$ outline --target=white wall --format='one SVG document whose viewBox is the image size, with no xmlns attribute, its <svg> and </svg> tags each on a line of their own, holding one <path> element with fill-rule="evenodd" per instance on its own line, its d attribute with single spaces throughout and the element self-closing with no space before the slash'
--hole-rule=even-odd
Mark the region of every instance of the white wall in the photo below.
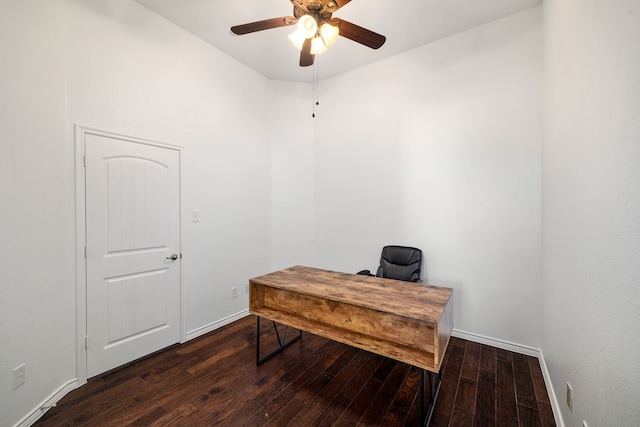
<svg viewBox="0 0 640 427">
<path fill-rule="evenodd" d="M 271 269 L 276 270 L 297 265 L 314 265 L 313 226 L 314 211 L 313 198 L 313 144 L 314 140 L 312 110 L 312 85 L 293 82 L 271 81 L 270 86 L 269 121 L 270 125 L 269 136 L 271 148 L 271 162 L 272 262 Z"/>
<path fill-rule="evenodd" d="M 71 2 L 77 5 L 71 9 L 67 49 L 69 122 L 184 146 L 183 178 L 184 260 L 186 270 L 187 332 L 205 331 L 224 318 L 245 310 L 248 304 L 244 290 L 248 278 L 268 271 L 270 266 L 270 155 L 268 139 L 268 116 L 269 82 L 253 71 L 134 2 L 96 1 Z M 200 223 L 190 222 L 192 210 L 200 210 Z M 231 289 L 235 285 L 241 292 L 237 299 L 231 299 Z"/>
<path fill-rule="evenodd" d="M 583 419 L 591 426 L 637 426 L 640 419 L 640 368 L 637 360 L 640 347 L 640 113 L 640 2 L 633 0 L 586 1 L 572 0 L 556 0 L 545 3 L 545 100 L 543 160 L 543 352 L 566 425 L 580 427 Z M 574 387 L 573 412 L 569 411 L 564 402 L 567 381 Z"/>
<path fill-rule="evenodd" d="M 67 138 L 65 119 L 64 68 L 62 49 L 64 39 L 63 12 L 53 2 L 31 1 L 2 1 L 0 5 L 0 352 L 0 426 L 12 425 L 34 409 L 49 395 L 76 376 L 75 339 L 75 271 L 74 264 L 73 145 Z M 12 392 L 12 369 L 26 362 L 26 384 Z"/>
<path fill-rule="evenodd" d="M 456 288 L 455 328 L 543 349 L 556 394 L 562 403 L 566 380 L 574 386 L 574 412 L 562 411 L 568 425 L 632 425 L 640 417 L 637 391 L 640 375 L 634 357 L 639 350 L 639 309 L 640 175 L 640 104 L 640 9 L 634 0 L 593 1 L 557 0 L 545 4 L 544 127 L 541 119 L 542 57 L 541 8 L 532 9 L 320 83 L 320 103 L 312 120 L 310 85 L 269 81 L 134 3 L 112 0 L 0 1 L 0 267 L 0 424 L 13 425 L 76 375 L 74 152 L 74 123 L 184 146 L 184 216 L 200 209 L 201 223 L 185 222 L 184 246 L 187 294 L 187 331 L 196 334 L 245 309 L 247 299 L 230 300 L 230 286 L 243 286 L 247 277 L 299 263 L 347 271 L 376 267 L 381 246 L 390 243 L 416 245 L 425 249 L 427 282 Z M 11 369 L 26 361 L 27 384 L 11 392 Z"/>
<path fill-rule="evenodd" d="M 246 295 L 231 299 L 231 286 L 244 288 L 247 278 L 270 270 L 270 152 L 268 134 L 269 81 L 134 2 L 96 0 L 30 1 L 2 1 L 0 5 L 0 145 L 0 231 L 0 274 L 2 278 L 0 304 L 0 425 L 14 425 L 76 377 L 76 336 L 74 124 L 170 143 L 184 147 L 183 177 L 185 228 L 183 252 L 186 271 L 186 331 L 195 334 L 247 309 Z M 11 370 L 25 361 L 27 365 L 25 386 L 11 391 Z M 191 209 L 201 211 L 200 223 L 189 222 Z"/>
<path fill-rule="evenodd" d="M 534 8 L 320 83 L 315 145 L 315 223 L 316 265 L 330 269 L 355 272 L 363 268 L 376 269 L 382 245 L 388 244 L 414 245 L 423 249 L 425 258 L 424 282 L 455 288 L 454 328 L 539 349 L 540 297 L 541 98 L 542 94 L 541 8 Z"/>
</svg>

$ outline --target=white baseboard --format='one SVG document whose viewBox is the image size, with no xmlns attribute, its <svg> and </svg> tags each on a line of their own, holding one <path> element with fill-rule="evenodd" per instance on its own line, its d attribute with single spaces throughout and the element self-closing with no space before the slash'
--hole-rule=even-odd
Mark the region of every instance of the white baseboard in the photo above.
<svg viewBox="0 0 640 427">
<path fill-rule="evenodd" d="M 452 336 L 470 341 L 479 343 L 517 353 L 540 358 L 541 354 L 540 350 L 527 346 L 484 336 L 459 330 L 453 329 Z"/>
<path fill-rule="evenodd" d="M 32 425 L 50 409 L 56 405 L 65 395 L 79 386 L 77 379 L 74 379 L 65 384 L 55 392 L 42 402 L 43 403 L 14 426 L 17 427 L 28 427 Z"/>
<path fill-rule="evenodd" d="M 217 329 L 249 315 L 248 308 L 242 311 L 232 315 L 209 324 L 196 329 L 192 331 L 187 332 L 185 342 L 202 335 Z"/>
<path fill-rule="evenodd" d="M 540 355 L 539 359 L 545 383 L 549 396 L 555 420 L 558 427 L 565 427 L 565 425 L 557 398 L 550 376 L 542 351 L 540 351 Z"/>
<path fill-rule="evenodd" d="M 527 346 L 522 345 L 467 332 L 454 329 L 452 332 L 452 336 L 470 341 L 487 345 L 509 351 L 530 356 L 535 357 L 539 360 L 545 384 L 549 397 L 557 427 L 565 427 L 556 394 L 553 387 L 548 369 L 541 350 Z"/>
</svg>

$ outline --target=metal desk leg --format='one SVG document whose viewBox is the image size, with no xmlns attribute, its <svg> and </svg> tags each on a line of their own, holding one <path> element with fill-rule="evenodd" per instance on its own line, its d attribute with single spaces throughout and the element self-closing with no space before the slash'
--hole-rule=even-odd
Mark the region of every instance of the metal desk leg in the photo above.
<svg viewBox="0 0 640 427">
<path fill-rule="evenodd" d="M 278 342 L 278 347 L 277 347 L 262 358 L 260 356 L 260 316 L 256 316 L 257 321 L 256 356 L 257 366 L 263 363 L 302 337 L 302 331 L 299 331 L 299 333 L 288 341 L 286 341 L 286 338 L 288 327 L 289 326 L 285 325 L 282 338 L 276 326 L 276 322 L 272 321 Z"/>
<path fill-rule="evenodd" d="M 421 400 L 420 405 L 421 422 L 424 427 L 428 426 L 432 417 L 438 395 L 440 390 L 441 382 L 441 374 L 439 373 L 429 372 L 429 380 L 430 404 L 428 408 L 425 407 L 426 388 L 425 384 L 426 380 L 425 369 L 421 369 L 420 390 L 420 396 Z"/>
</svg>

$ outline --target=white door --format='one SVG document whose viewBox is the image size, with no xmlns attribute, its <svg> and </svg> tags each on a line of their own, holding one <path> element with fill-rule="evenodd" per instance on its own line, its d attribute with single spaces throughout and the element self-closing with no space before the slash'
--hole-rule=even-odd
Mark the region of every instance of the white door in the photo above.
<svg viewBox="0 0 640 427">
<path fill-rule="evenodd" d="M 87 133 L 85 141 L 87 285 L 87 377 L 89 378 L 180 341 L 181 298 L 180 283 L 180 258 L 179 150 L 131 141 L 121 138 Z"/>
</svg>

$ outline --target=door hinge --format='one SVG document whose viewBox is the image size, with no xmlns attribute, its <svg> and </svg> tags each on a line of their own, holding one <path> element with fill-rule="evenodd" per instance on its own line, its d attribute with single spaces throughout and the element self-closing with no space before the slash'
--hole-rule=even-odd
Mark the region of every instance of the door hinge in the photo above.
<svg viewBox="0 0 640 427">
<path fill-rule="evenodd" d="M 182 259 L 183 255 L 182 257 L 182 253 L 180 253 L 180 259 Z"/>
<path fill-rule="evenodd" d="M 83 165 L 86 169 L 86 155 L 83 155 Z"/>
<path fill-rule="evenodd" d="M 85 245 L 84 250 L 84 257 L 86 260 L 87 256 L 87 248 Z"/>
<path fill-rule="evenodd" d="M 85 336 L 85 349 L 89 350 L 88 349 L 88 336 Z"/>
</svg>

